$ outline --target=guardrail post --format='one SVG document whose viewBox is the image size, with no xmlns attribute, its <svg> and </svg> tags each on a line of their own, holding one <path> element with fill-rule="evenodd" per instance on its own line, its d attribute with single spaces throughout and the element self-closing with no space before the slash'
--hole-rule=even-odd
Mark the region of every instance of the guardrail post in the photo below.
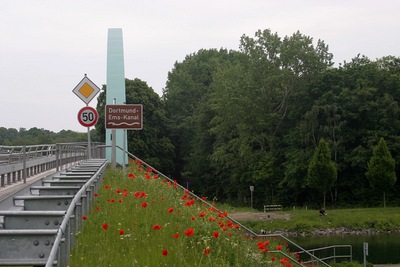
<svg viewBox="0 0 400 267">
<path fill-rule="evenodd" d="M 22 174 L 23 182 L 26 183 L 26 147 L 24 144 L 23 149 L 23 167 Z"/>
</svg>

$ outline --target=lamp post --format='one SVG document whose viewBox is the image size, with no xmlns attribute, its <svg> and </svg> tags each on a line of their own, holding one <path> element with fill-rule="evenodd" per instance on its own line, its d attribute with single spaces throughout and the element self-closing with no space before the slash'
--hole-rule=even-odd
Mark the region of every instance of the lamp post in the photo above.
<svg viewBox="0 0 400 267">
<path fill-rule="evenodd" d="M 250 186 L 251 198 L 251 207 L 253 210 L 253 196 L 254 186 Z"/>
</svg>

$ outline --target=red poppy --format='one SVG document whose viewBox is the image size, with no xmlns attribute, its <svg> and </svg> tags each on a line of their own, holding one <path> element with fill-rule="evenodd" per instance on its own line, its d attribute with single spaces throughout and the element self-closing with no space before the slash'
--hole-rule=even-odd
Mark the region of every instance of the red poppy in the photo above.
<svg viewBox="0 0 400 267">
<path fill-rule="evenodd" d="M 188 228 L 188 229 L 184 231 L 184 233 L 185 235 L 190 237 L 194 235 L 194 230 L 192 228 Z"/>
<path fill-rule="evenodd" d="M 163 257 L 164 256 L 167 256 L 168 254 L 168 250 L 164 249 L 162 252 Z"/>
<path fill-rule="evenodd" d="M 95 192 L 94 197 L 98 197 L 98 194 L 96 193 Z"/>
<path fill-rule="evenodd" d="M 118 194 L 120 194 L 122 191 L 123 190 L 117 189 L 116 192 Z"/>
<path fill-rule="evenodd" d="M 174 207 L 173 209 L 172 207 L 168 209 L 168 213 L 172 213 L 174 211 Z"/>
<path fill-rule="evenodd" d="M 102 228 L 105 230 L 109 229 L 108 228 L 108 224 L 106 223 L 102 225 Z"/>
<path fill-rule="evenodd" d="M 160 230 L 161 229 L 161 225 L 157 224 L 153 226 L 152 229 L 155 230 Z"/>
<path fill-rule="evenodd" d="M 141 205 L 144 209 L 145 208 L 147 207 L 147 203 L 146 202 L 142 202 Z"/>
<path fill-rule="evenodd" d="M 135 178 L 135 174 L 131 173 L 129 173 L 128 176 L 130 178 Z"/>
<path fill-rule="evenodd" d="M 138 191 L 137 190 L 134 194 L 135 197 L 140 198 L 141 197 L 141 193 Z"/>
<path fill-rule="evenodd" d="M 203 252 L 204 255 L 209 255 L 210 251 L 210 248 L 208 247 L 204 249 Z"/>
<path fill-rule="evenodd" d="M 181 234 L 177 233 L 172 236 L 175 240 L 176 239 L 180 237 L 180 235 Z"/>
<path fill-rule="evenodd" d="M 85 216 L 82 216 L 83 221 L 84 220 L 87 220 L 88 217 L 84 215 Z"/>
<path fill-rule="evenodd" d="M 123 235 L 124 234 L 124 230 L 121 229 L 119 232 L 119 235 Z"/>
<path fill-rule="evenodd" d="M 203 217 L 207 214 L 203 211 L 202 211 L 199 213 L 199 217 Z"/>
<path fill-rule="evenodd" d="M 213 237 L 218 238 L 219 236 L 219 232 L 214 232 L 212 235 Z"/>
<path fill-rule="evenodd" d="M 278 250 L 282 250 L 282 245 L 277 245 L 276 248 Z"/>
</svg>

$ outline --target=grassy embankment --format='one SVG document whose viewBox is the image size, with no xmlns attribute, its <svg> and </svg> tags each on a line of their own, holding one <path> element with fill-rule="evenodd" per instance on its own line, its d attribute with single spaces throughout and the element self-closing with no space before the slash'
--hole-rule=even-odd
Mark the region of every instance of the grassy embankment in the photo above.
<svg viewBox="0 0 400 267">
<path fill-rule="evenodd" d="M 381 208 L 366 208 L 344 209 L 333 209 L 327 211 L 328 216 L 319 216 L 318 210 L 304 210 L 306 209 L 288 210 L 273 212 L 279 215 L 288 214 L 290 215 L 290 220 L 282 219 L 260 222 L 262 221 L 242 221 L 240 222 L 252 229 L 264 229 L 269 232 L 282 231 L 302 233 L 310 233 L 316 230 L 327 229 L 345 229 L 351 231 L 358 231 L 369 230 L 372 232 L 400 231 L 400 207 L 383 207 Z"/>
<path fill-rule="evenodd" d="M 101 188 L 96 196 L 93 206 L 89 215 L 84 217 L 84 224 L 81 232 L 77 234 L 77 247 L 71 254 L 70 267 L 85 266 L 85 267 L 96 266 L 204 266 L 293 266 L 288 257 L 297 257 L 287 251 L 285 243 L 279 240 L 253 240 L 236 224 L 227 218 L 226 214 L 213 205 L 207 205 L 202 201 L 193 197 L 189 192 L 184 190 L 172 182 L 163 179 L 154 174 L 152 170 L 146 169 L 137 162 L 128 169 L 129 174 L 125 177 L 121 172 L 108 170 Z M 284 257 L 281 252 L 290 254 Z"/>
</svg>

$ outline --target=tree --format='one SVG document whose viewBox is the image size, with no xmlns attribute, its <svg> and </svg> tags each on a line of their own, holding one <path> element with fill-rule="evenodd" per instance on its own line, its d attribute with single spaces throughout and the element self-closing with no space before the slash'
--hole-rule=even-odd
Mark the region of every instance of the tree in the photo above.
<svg viewBox="0 0 400 267">
<path fill-rule="evenodd" d="M 394 185 L 397 179 L 395 171 L 395 160 L 393 159 L 384 139 L 380 138 L 378 145 L 373 149 L 373 153 L 369 162 L 368 163 L 368 171 L 366 172 L 366 176 L 370 182 L 370 183 L 373 188 L 383 192 L 384 207 L 386 207 L 386 194 Z"/>
<path fill-rule="evenodd" d="M 330 190 L 337 178 L 337 173 L 335 163 L 331 159 L 331 153 L 328 146 L 327 142 L 322 138 L 319 142 L 318 146 L 314 152 L 313 156 L 310 162 L 308 169 L 308 173 L 306 181 L 308 186 L 317 190 L 323 193 L 323 206 L 325 209 L 326 201 L 326 193 Z"/>
</svg>

